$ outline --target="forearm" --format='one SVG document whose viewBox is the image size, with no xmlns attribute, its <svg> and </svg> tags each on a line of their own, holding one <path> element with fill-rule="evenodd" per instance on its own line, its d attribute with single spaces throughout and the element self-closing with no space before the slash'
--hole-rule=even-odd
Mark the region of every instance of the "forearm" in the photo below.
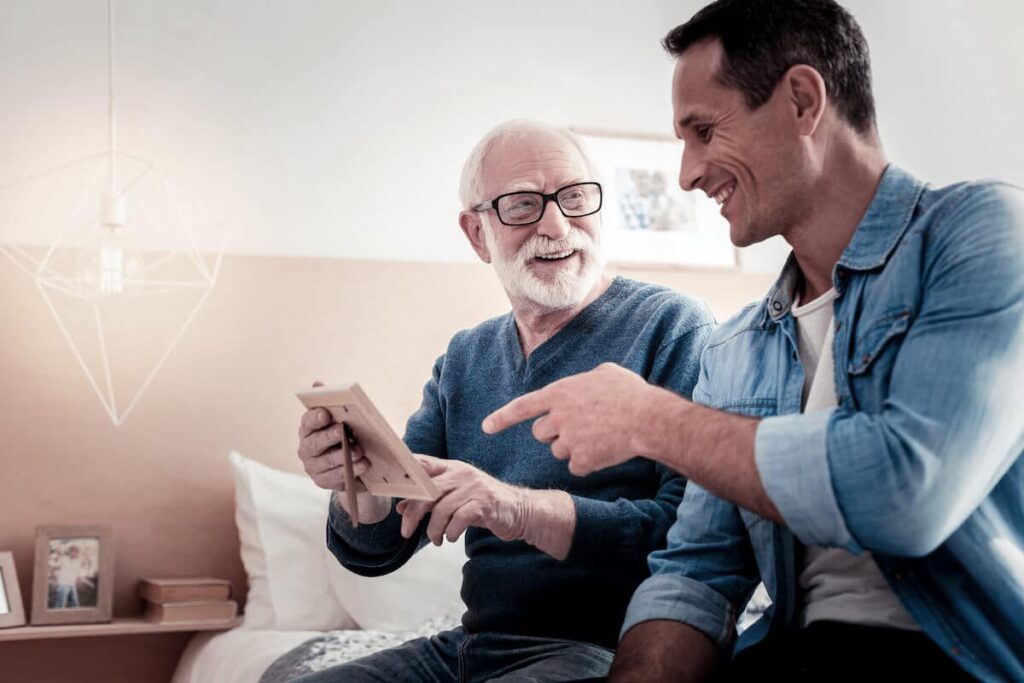
<svg viewBox="0 0 1024 683">
<path fill-rule="evenodd" d="M 653 620 L 641 623 L 629 630 L 620 642 L 608 679 L 609 683 L 694 683 L 710 680 L 718 663 L 720 654 L 716 645 L 700 631 L 684 623 L 670 620 Z"/>
<path fill-rule="evenodd" d="M 392 507 L 392 498 L 377 496 L 367 493 L 357 493 L 358 518 L 359 524 L 375 524 L 380 522 L 388 516 Z M 335 491 L 332 497 L 335 505 L 339 507 L 350 520 L 352 515 L 348 507 L 347 495 L 342 491 Z"/>
<path fill-rule="evenodd" d="M 657 387 L 651 387 L 646 400 L 645 420 L 634 435 L 634 452 L 666 465 L 719 497 L 778 523 L 783 523 L 781 515 L 767 494 L 756 465 L 755 456 L 755 439 L 759 419 L 731 414 L 693 403 Z"/>
<path fill-rule="evenodd" d="M 571 496 L 565 491 L 521 489 L 523 496 L 523 540 L 561 562 L 568 557 L 576 525 L 576 510 Z"/>
</svg>

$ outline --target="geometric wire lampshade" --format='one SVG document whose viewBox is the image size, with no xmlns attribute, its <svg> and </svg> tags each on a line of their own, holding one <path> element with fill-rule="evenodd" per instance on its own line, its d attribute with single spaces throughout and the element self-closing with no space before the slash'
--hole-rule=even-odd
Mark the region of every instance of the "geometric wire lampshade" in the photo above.
<svg viewBox="0 0 1024 683">
<path fill-rule="evenodd" d="M 114 90 L 114 0 L 108 0 L 109 147 L 106 151 L 0 186 L 0 251 L 35 280 L 36 286 L 111 421 L 117 427 L 124 422 L 178 344 L 212 290 L 218 276 L 228 234 L 226 221 L 204 212 L 202 206 L 171 187 L 151 162 L 117 150 Z M 9 230 L 24 235 L 46 208 L 70 206 L 52 242 L 44 249 L 31 249 L 3 239 Z M 201 229 L 205 245 L 216 244 L 215 249 L 199 251 L 194 237 Z"/>
<path fill-rule="evenodd" d="M 103 179 L 110 155 L 103 153 L 0 187 L 0 227 L 23 225 L 37 213 L 32 204 L 54 194 L 46 188 L 79 185 L 80 191 L 55 239 L 45 250 L 0 243 L 0 251 L 35 280 L 36 286 L 113 425 L 122 425 L 173 351 L 212 290 L 218 276 L 228 233 L 226 222 L 203 212 L 202 206 L 173 191 L 153 165 L 131 155 L 116 153 L 128 181 L 112 199 L 105 190 Z M 126 226 L 113 235 L 103 227 L 104 213 L 113 201 L 119 202 Z M 202 229 L 208 244 L 213 234 L 220 244 L 214 251 L 198 250 L 191 230 Z"/>
</svg>

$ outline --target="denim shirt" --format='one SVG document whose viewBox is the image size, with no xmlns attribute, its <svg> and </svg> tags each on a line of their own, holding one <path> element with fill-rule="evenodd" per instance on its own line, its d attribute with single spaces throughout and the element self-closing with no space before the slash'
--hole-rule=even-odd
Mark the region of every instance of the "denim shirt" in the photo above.
<svg viewBox="0 0 1024 683">
<path fill-rule="evenodd" d="M 797 580 L 805 544 L 870 552 L 894 593 L 927 635 L 974 676 L 987 680 L 1024 680 L 1024 397 L 1020 396 L 1024 372 L 1024 195 L 1019 188 L 994 182 L 965 183 L 933 190 L 897 167 L 888 166 L 867 211 L 831 276 L 835 288 L 833 352 L 837 407 L 801 415 L 803 376 L 791 307 L 801 274 L 793 256 L 764 300 L 750 305 L 714 332 L 704 352 L 695 401 L 729 412 L 759 417 L 754 456 L 764 487 L 786 522 L 781 526 L 717 497 L 690 482 L 668 537 L 668 547 L 649 556 L 651 575 L 633 595 L 621 634 L 642 621 L 665 618 L 690 624 L 735 653 L 780 629 L 796 628 L 802 601 Z M 736 618 L 761 580 L 773 602 L 760 620 L 736 638 Z"/>
</svg>

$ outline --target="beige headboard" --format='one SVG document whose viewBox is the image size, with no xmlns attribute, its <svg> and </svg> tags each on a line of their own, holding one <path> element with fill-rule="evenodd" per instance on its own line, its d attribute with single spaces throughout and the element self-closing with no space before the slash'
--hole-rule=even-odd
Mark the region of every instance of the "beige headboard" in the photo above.
<svg viewBox="0 0 1024 683">
<path fill-rule="evenodd" d="M 358 380 L 399 432 L 419 401 L 421 387 L 453 332 L 508 310 L 494 275 L 487 266 L 249 257 L 226 257 L 218 285 L 183 340 L 125 424 L 115 429 L 106 416 L 30 278 L 0 257 L 0 458 L 0 550 L 14 550 L 23 597 L 30 600 L 34 530 L 40 524 L 113 523 L 116 542 L 114 615 L 137 614 L 136 583 L 141 576 L 212 575 L 231 579 L 236 596 L 245 596 L 245 576 L 239 560 L 227 453 L 233 449 L 272 466 L 299 472 L 295 432 L 301 407 L 292 392 L 316 379 L 332 382 Z M 139 636 L 0 643 L 1 680 L 166 680 L 188 638 L 184 635 Z M 721 318 L 767 290 L 771 277 L 665 270 L 622 274 L 667 284 L 704 298 Z"/>
</svg>

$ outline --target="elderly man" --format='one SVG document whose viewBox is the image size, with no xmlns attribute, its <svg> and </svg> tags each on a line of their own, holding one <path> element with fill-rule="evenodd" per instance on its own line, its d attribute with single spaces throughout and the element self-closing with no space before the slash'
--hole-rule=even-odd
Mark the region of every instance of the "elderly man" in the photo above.
<svg viewBox="0 0 1024 683">
<path fill-rule="evenodd" d="M 345 495 L 332 496 L 327 544 L 346 568 L 371 577 L 397 569 L 428 542 L 454 541 L 465 531 L 468 561 L 464 568 L 462 594 L 467 606 L 462 627 L 311 676 L 310 680 L 367 681 L 466 681 L 505 680 L 555 681 L 606 674 L 629 597 L 647 574 L 645 555 L 661 546 L 683 492 L 684 480 L 667 468 L 638 458 L 587 478 L 575 478 L 521 427 L 490 438 L 479 429 L 484 416 L 518 395 L 606 362 L 616 362 L 646 380 L 687 396 L 698 378 L 699 356 L 714 323 L 705 306 L 668 290 L 606 275 L 600 243 L 602 192 L 579 140 L 569 131 L 517 120 L 494 129 L 479 144 L 464 166 L 459 226 L 482 261 L 493 264 L 513 311 L 455 335 L 425 386 L 422 406 L 408 421 L 405 438 L 443 494 L 436 502 L 396 501 L 362 495 L 358 503 L 360 527 L 351 528 Z M 337 453 L 343 430 L 319 409 L 301 418 L 299 455 L 312 479 L 321 487 L 340 490 L 343 478 Z M 356 460 L 356 475 L 366 470 L 366 460 Z"/>
<path fill-rule="evenodd" d="M 606 366 L 521 398 L 484 423 L 491 433 L 541 413 L 532 430 L 576 473 L 588 474 L 641 454 L 683 473 L 690 481 L 666 550 L 651 555 L 652 573 L 630 602 L 612 678 L 616 681 L 695 681 L 709 679 L 720 655 L 734 655 L 723 673 L 737 680 L 1024 680 L 1024 403 L 1018 398 L 1024 371 L 1024 200 L 1020 189 L 996 182 L 974 182 L 933 189 L 887 161 L 876 128 L 867 46 L 854 18 L 832 0 L 719 0 L 670 33 L 663 43 L 677 61 L 673 84 L 674 128 L 685 143 L 679 184 L 715 197 L 739 247 L 781 234 L 794 252 L 768 295 L 716 330 L 704 354 L 694 403 L 650 386 L 627 369 Z M 736 618 L 760 581 L 774 602 L 766 614 L 736 639 Z"/>
</svg>

